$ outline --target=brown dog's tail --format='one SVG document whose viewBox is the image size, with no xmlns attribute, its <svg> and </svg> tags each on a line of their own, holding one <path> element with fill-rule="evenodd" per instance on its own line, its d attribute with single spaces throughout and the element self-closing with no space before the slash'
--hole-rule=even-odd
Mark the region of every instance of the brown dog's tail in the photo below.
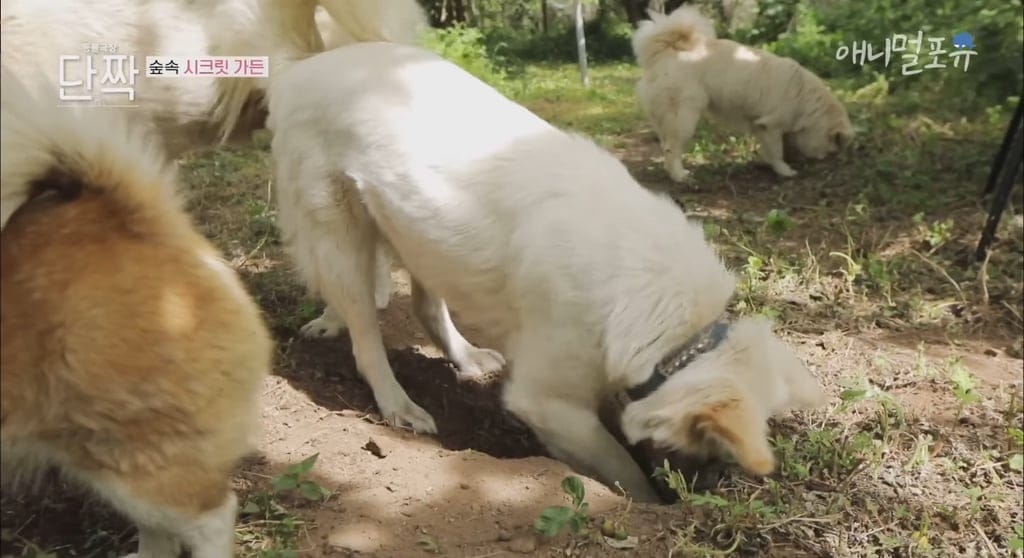
<svg viewBox="0 0 1024 558">
<path fill-rule="evenodd" d="M 65 200 L 72 200 L 86 191 L 98 192 L 116 201 L 126 214 L 146 223 L 160 223 L 178 214 L 166 211 L 166 207 L 182 205 L 176 190 L 173 169 L 166 161 L 158 141 L 142 126 L 129 124 L 124 109 L 93 106 L 73 107 L 57 105 L 56 85 L 49 76 L 16 76 L 5 67 L 0 72 L 0 156 L 0 229 L 28 201 L 44 193 L 53 192 Z"/>
<path fill-rule="evenodd" d="M 713 21 L 706 17 L 695 6 L 682 6 L 668 15 L 652 11 L 647 12 L 651 19 L 640 22 L 637 30 L 632 39 L 633 52 L 642 67 L 653 58 L 662 53 L 692 50 L 699 44 L 717 38 Z"/>
</svg>

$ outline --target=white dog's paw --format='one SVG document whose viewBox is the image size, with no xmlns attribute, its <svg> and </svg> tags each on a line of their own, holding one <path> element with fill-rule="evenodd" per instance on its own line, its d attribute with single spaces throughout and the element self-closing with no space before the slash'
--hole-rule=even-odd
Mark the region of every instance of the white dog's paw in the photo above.
<svg viewBox="0 0 1024 558">
<path fill-rule="evenodd" d="M 401 391 L 400 395 L 392 397 L 385 397 L 377 401 L 378 407 L 385 421 L 396 427 L 408 427 L 419 433 L 436 434 L 437 430 L 435 423 L 431 415 L 411 400 L 405 393 Z"/>
<path fill-rule="evenodd" d="M 684 182 L 688 180 L 690 176 L 690 172 L 688 170 L 684 169 L 681 163 L 666 165 L 666 170 L 672 180 L 676 182 Z"/>
<path fill-rule="evenodd" d="M 796 176 L 797 172 L 784 162 L 779 162 L 781 163 L 773 164 L 772 167 L 773 171 L 778 175 L 784 177 L 791 177 Z"/>
<path fill-rule="evenodd" d="M 391 296 L 391 285 L 389 281 L 386 285 L 382 286 L 378 284 L 375 291 L 375 305 L 377 310 L 383 310 L 387 308 L 389 304 Z"/>
<path fill-rule="evenodd" d="M 473 379 L 491 373 L 500 371 L 505 366 L 506 362 L 504 356 L 496 351 L 489 349 L 470 346 L 467 349 L 465 355 L 454 360 L 458 380 L 463 381 Z"/>
<path fill-rule="evenodd" d="M 337 336 L 342 330 L 346 329 L 346 324 L 337 317 L 326 310 L 321 316 L 309 322 L 301 327 L 300 332 L 304 337 L 311 338 L 327 338 Z"/>
<path fill-rule="evenodd" d="M 374 297 L 377 310 L 383 310 L 388 307 L 391 297 L 392 284 L 393 282 L 388 268 L 378 268 L 375 280 L 375 288 Z"/>
</svg>

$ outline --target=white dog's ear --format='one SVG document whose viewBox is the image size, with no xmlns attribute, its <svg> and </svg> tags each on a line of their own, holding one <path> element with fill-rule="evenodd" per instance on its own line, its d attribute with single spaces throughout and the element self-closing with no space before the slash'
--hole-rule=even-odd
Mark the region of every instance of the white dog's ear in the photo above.
<svg viewBox="0 0 1024 558">
<path fill-rule="evenodd" d="M 630 443 L 649 438 L 657 447 L 670 448 L 695 453 L 703 453 L 708 447 L 709 438 L 713 438 L 730 451 L 742 467 L 751 473 L 762 475 L 770 474 L 775 468 L 775 459 L 767 438 L 766 418 L 760 408 L 743 389 L 733 382 L 720 376 L 715 376 L 700 384 L 665 386 L 671 392 L 659 393 L 627 406 L 622 415 L 622 430 Z"/>
<path fill-rule="evenodd" d="M 828 397 L 820 384 L 810 371 L 804 364 L 794 357 L 798 364 L 796 368 L 790 372 L 786 380 L 789 393 L 790 408 L 807 410 L 822 407 L 828 402 Z"/>
<path fill-rule="evenodd" d="M 780 398 L 763 402 L 770 414 L 782 413 L 790 409 L 810 409 L 819 407 L 827 403 L 827 397 L 820 384 L 791 346 L 778 337 L 773 331 L 774 323 L 772 319 L 762 316 L 751 316 L 740 319 L 734 326 L 737 342 L 750 348 L 756 356 L 756 361 L 751 363 L 749 370 L 756 373 L 758 377 L 781 383 L 784 388 Z"/>
</svg>

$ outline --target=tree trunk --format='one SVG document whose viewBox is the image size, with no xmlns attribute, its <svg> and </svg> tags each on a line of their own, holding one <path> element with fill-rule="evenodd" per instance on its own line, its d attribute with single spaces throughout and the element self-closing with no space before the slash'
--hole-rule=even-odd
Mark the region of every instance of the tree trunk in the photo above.
<svg viewBox="0 0 1024 558">
<path fill-rule="evenodd" d="M 453 7 L 453 24 L 466 23 L 466 13 L 465 4 L 464 0 L 451 0 Z"/>
<path fill-rule="evenodd" d="M 647 3 L 642 0 L 639 3 L 638 0 L 621 0 L 621 3 L 629 21 L 632 25 L 635 28 L 640 20 L 645 19 L 641 3 Z"/>
<path fill-rule="evenodd" d="M 579 64 L 583 86 L 588 89 L 590 85 L 589 79 L 587 63 L 586 43 L 585 38 L 582 0 L 576 0 L 575 5 L 575 18 L 577 45 L 578 49 Z"/>
<path fill-rule="evenodd" d="M 447 28 L 459 23 L 467 23 L 468 17 L 475 12 L 474 6 L 470 5 L 468 9 L 466 4 L 467 0 L 437 0 L 431 2 L 427 10 L 430 17 L 432 27 Z"/>
<path fill-rule="evenodd" d="M 670 13 L 681 6 L 686 3 L 686 0 L 667 0 L 664 2 L 665 10 L 665 14 Z"/>
<path fill-rule="evenodd" d="M 548 35 L 549 22 L 549 18 L 548 5 L 547 0 L 540 0 L 541 16 L 541 28 L 544 35 Z"/>
</svg>

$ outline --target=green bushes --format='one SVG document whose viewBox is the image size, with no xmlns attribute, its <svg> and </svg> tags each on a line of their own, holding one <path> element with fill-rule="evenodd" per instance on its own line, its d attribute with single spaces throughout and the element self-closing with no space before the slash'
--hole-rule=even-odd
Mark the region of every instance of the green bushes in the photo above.
<svg viewBox="0 0 1024 558">
<path fill-rule="evenodd" d="M 576 62 L 577 52 L 575 30 L 572 26 L 564 25 L 551 30 L 548 34 L 500 29 L 489 30 L 484 38 L 490 50 L 499 52 L 508 58 L 526 62 Z M 634 29 L 628 22 L 618 18 L 609 17 L 588 22 L 584 28 L 587 45 L 588 60 L 593 63 L 614 62 L 632 60 L 633 55 L 630 40 Z"/>
<path fill-rule="evenodd" d="M 1013 0 L 760 0 L 757 18 L 751 27 L 727 33 L 721 25 L 721 35 L 793 58 L 823 78 L 840 81 L 844 86 L 856 88 L 872 84 L 888 84 L 886 93 L 913 92 L 941 110 L 947 106 L 961 113 L 1005 103 L 1007 98 L 1021 94 L 1024 41 L 1024 14 L 1020 3 Z M 505 24 L 492 20 L 484 30 L 462 26 L 434 31 L 429 42 L 434 49 L 498 88 L 525 64 L 534 62 L 575 63 L 577 55 L 574 28 L 563 19 L 545 34 L 513 22 Z M 927 69 L 917 75 L 903 75 L 900 53 L 893 53 L 887 66 L 882 59 L 859 65 L 852 62 L 849 54 L 843 61 L 836 58 L 837 48 L 867 41 L 877 53 L 894 34 L 915 35 L 920 29 L 924 37 L 917 68 L 930 62 L 928 37 L 944 37 L 942 48 L 950 52 L 953 34 L 969 31 L 974 36 L 977 54 L 971 58 L 969 69 L 954 68 L 948 54 L 942 56 L 947 68 Z M 630 41 L 633 29 L 616 3 L 604 2 L 598 16 L 586 25 L 587 52 L 590 63 L 633 62 Z M 713 1 L 698 1 L 708 14 L 720 14 Z"/>
<path fill-rule="evenodd" d="M 427 35 L 426 46 L 491 85 L 500 88 L 506 81 L 507 75 L 502 63 L 503 59 L 496 53 L 488 49 L 484 41 L 483 33 L 479 29 L 460 25 L 442 29 L 434 29 Z"/>
</svg>

